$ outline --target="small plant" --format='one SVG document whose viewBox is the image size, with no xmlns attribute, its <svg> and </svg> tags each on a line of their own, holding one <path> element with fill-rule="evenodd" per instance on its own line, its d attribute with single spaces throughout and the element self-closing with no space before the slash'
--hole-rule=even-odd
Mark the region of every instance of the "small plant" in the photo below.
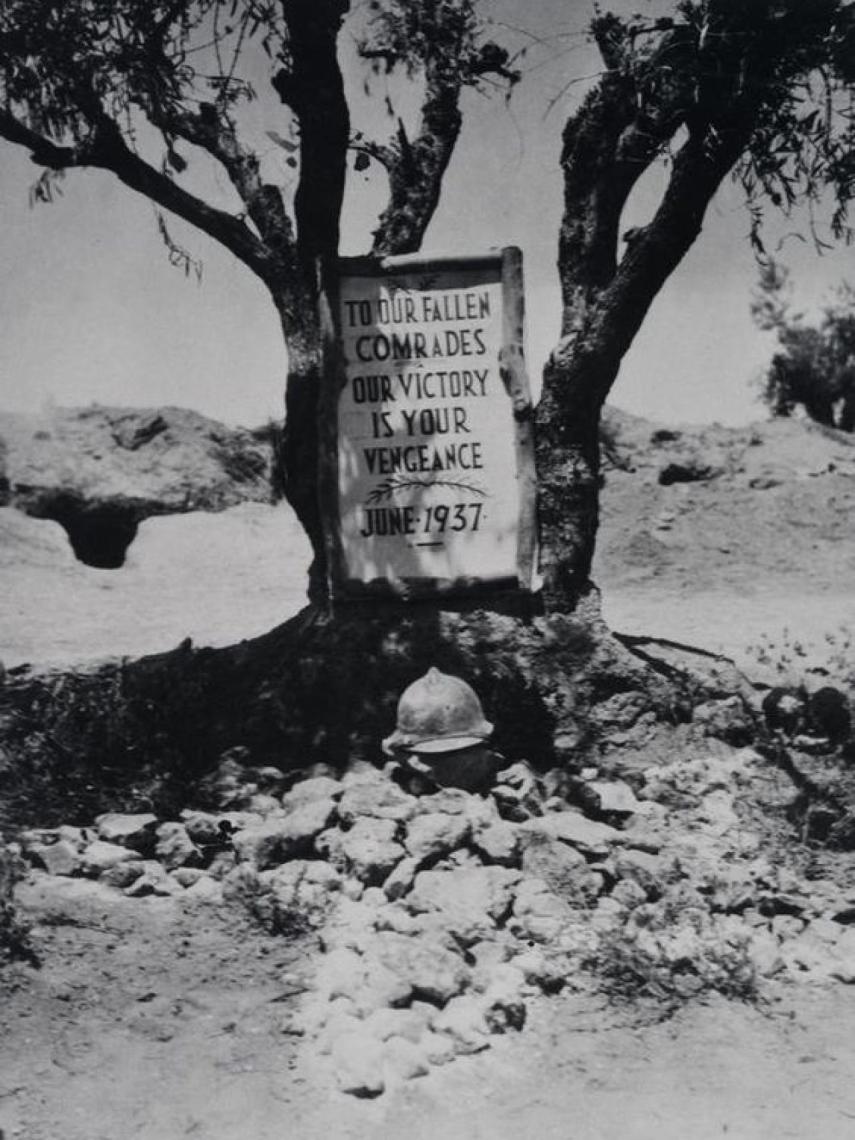
<svg viewBox="0 0 855 1140">
<path fill-rule="evenodd" d="M 815 422 L 851 433 L 855 430 L 855 372 L 853 353 L 855 345 L 855 288 L 844 282 L 837 290 L 832 303 L 824 307 L 818 325 L 805 324 L 803 314 L 792 311 L 789 273 L 784 267 L 769 259 L 762 267 L 760 279 L 752 304 L 752 315 L 760 329 L 775 332 L 779 349 L 773 356 L 763 381 L 762 397 L 775 416 L 787 417 L 800 408 Z"/>
<path fill-rule="evenodd" d="M 27 961 L 34 965 L 38 965 L 38 960 L 29 937 L 29 927 L 18 918 L 14 902 L 14 886 L 18 876 L 17 860 L 14 854 L 8 847 L 0 845 L 0 968 L 14 961 Z"/>
<path fill-rule="evenodd" d="M 602 937 L 596 966 L 609 991 L 624 998 L 651 997 L 674 1005 L 705 992 L 716 992 L 730 998 L 748 1001 L 757 998 L 757 975 L 750 953 L 750 933 L 740 919 L 729 916 L 712 915 L 696 893 L 679 884 L 669 888 L 657 902 L 643 904 L 635 908 L 625 923 Z"/>
</svg>

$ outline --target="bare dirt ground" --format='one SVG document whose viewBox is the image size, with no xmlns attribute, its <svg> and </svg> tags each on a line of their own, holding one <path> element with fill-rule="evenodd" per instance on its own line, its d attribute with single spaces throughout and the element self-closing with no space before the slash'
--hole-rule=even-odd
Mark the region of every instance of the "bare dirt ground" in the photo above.
<svg viewBox="0 0 855 1140">
<path fill-rule="evenodd" d="M 536 1001 L 524 1031 L 499 1038 L 487 1053 L 460 1059 L 371 1102 L 336 1093 L 323 1071 L 301 1061 L 300 1040 L 286 1031 L 316 957 L 313 942 L 271 938 L 248 924 L 237 910 L 168 899 L 126 899 L 71 879 L 64 896 L 30 881 L 19 896 L 44 965 L 10 967 L 0 979 L 0 1132 L 6 1140 L 182 1140 L 252 1140 L 338 1138 L 353 1140 L 548 1140 L 780 1140 L 847 1140 L 855 1134 L 852 1045 L 855 1035 L 855 987 L 769 983 L 759 1006 L 713 999 L 688 1003 L 675 1017 L 660 1021 L 649 1008 L 618 1006 L 587 989 Z M 855 626 L 855 449 L 850 442 L 787 422 L 736 431 L 710 429 L 651 444 L 652 426 L 622 416 L 616 430 L 619 458 L 634 470 L 610 470 L 604 488 L 603 527 L 595 572 L 609 622 L 619 631 L 671 638 L 753 660 L 745 648 L 763 639 L 803 643 L 807 657 L 794 653 L 795 665 L 829 657 Z M 24 661 L 65 663 L 168 649 L 189 635 L 198 644 L 225 644 L 264 632 L 300 607 L 307 548 L 287 510 L 249 504 L 218 514 L 147 520 L 120 571 L 95 570 L 75 562 L 60 527 L 0 509 L 0 656 L 8 667 Z M 713 477 L 662 485 L 658 476 L 665 464 L 687 458 L 716 468 Z"/>
<path fill-rule="evenodd" d="M 187 1136 L 213 1140 L 313 1140 L 328 1136 L 350 1140 L 535 1140 L 783 1140 L 848 1140 L 855 1127 L 855 1093 L 851 1079 L 851 1044 L 855 1030 L 855 991 L 839 986 L 771 985 L 758 1006 L 714 998 L 689 1004 L 671 1019 L 659 1020 L 653 1008 L 616 1004 L 590 991 L 537 1000 L 523 1032 L 499 1038 L 488 1052 L 460 1059 L 369 1102 L 338 1094 L 321 1066 L 300 1063 L 300 1040 L 285 1032 L 318 952 L 311 942 L 273 938 L 246 924 L 240 913 L 169 899 L 125 900 L 95 885 L 71 879 L 58 894 L 55 879 L 49 892 L 32 884 L 22 890 L 21 904 L 35 924 L 35 942 L 45 962 L 39 972 L 19 965 L 0 978 L 0 1125 L 7 1140 L 180 1140 Z"/>
</svg>

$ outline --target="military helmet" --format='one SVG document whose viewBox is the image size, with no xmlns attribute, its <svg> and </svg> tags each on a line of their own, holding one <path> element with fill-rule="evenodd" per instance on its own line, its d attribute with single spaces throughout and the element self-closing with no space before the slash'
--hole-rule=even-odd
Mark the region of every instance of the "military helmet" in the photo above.
<svg viewBox="0 0 855 1140">
<path fill-rule="evenodd" d="M 479 698 L 469 684 L 459 678 L 431 668 L 425 675 L 414 682 L 404 691 L 398 703 L 396 731 L 383 741 L 383 751 L 389 756 L 400 750 L 410 750 L 422 753 L 438 753 L 467 748 L 484 742 L 492 735 L 493 725 L 485 719 Z"/>
</svg>

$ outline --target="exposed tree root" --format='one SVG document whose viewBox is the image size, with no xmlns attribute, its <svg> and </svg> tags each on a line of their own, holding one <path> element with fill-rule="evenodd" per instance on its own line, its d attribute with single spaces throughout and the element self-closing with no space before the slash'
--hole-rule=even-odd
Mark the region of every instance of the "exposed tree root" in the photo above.
<svg viewBox="0 0 855 1140">
<path fill-rule="evenodd" d="M 628 730 L 644 715 L 674 722 L 690 715 L 684 689 L 633 654 L 611 634 L 601 619 L 595 591 L 572 616 L 429 606 L 350 608 L 333 616 L 312 606 L 262 637 L 223 649 L 194 649 L 188 641 L 169 653 L 77 671 L 37 673 L 24 669 L 10 670 L 2 695 L 0 786 L 9 820 L 68 818 L 104 805 L 175 802 L 230 746 L 245 745 L 255 763 L 272 763 L 290 771 L 322 760 L 340 769 L 357 757 L 378 760 L 380 740 L 392 730 L 400 691 L 432 665 L 466 678 L 475 687 L 495 728 L 495 745 L 510 759 L 525 758 L 538 767 L 582 764 L 597 754 L 607 734 Z"/>
</svg>

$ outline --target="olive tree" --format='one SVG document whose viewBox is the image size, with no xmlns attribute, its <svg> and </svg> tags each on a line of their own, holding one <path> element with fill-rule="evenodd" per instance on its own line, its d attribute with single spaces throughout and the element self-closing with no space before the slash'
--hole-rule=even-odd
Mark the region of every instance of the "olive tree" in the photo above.
<svg viewBox="0 0 855 1140">
<path fill-rule="evenodd" d="M 845 0 L 680 0 L 670 16 L 654 19 L 598 15 L 590 29 L 602 57 L 603 74 L 565 125 L 563 145 L 564 204 L 558 259 L 563 305 L 561 337 L 546 368 L 536 423 L 541 551 L 546 606 L 555 609 L 571 608 L 588 583 L 598 516 L 599 454 L 596 432 L 601 408 L 616 378 L 622 360 L 659 290 L 689 251 L 702 228 L 706 210 L 724 179 L 733 174 L 744 188 L 751 214 L 750 239 L 761 252 L 764 206 L 791 211 L 804 201 L 814 205 L 830 194 L 834 202 L 831 228 L 838 237 L 847 231 L 846 211 L 855 183 L 855 127 L 852 116 L 852 84 L 855 79 L 855 6 Z M 664 189 L 647 223 L 621 235 L 623 212 L 630 194 L 646 171 L 662 159 L 668 166 Z"/>
<path fill-rule="evenodd" d="M 316 494 L 317 396 L 324 362 L 319 313 L 319 289 L 334 289 L 340 218 L 349 153 L 382 163 L 388 173 L 389 194 L 372 245 L 377 253 L 415 252 L 437 206 L 442 180 L 461 128 L 460 94 L 487 76 L 513 82 L 506 51 L 485 37 L 472 0 L 387 0 L 371 3 L 358 47 L 367 67 L 385 71 L 400 69 L 422 85 L 422 107 L 417 127 L 408 133 L 400 119 L 389 139 L 369 140 L 351 129 L 337 42 L 350 0 L 67 0 L 8 0 L 0 10 L 0 137 L 24 147 L 44 173 L 35 188 L 36 196 L 49 197 L 53 180 L 76 167 L 100 168 L 221 244 L 263 283 L 278 315 L 288 352 L 283 487 L 312 543 L 315 559 L 310 576 L 310 597 L 321 602 L 325 596 L 323 539 Z M 270 175 L 248 121 L 247 105 L 270 94 L 279 102 L 268 135 L 288 151 L 286 171 L 295 170 L 295 181 Z M 234 193 L 230 201 L 211 201 L 195 192 L 194 170 L 205 162 L 217 165 Z M 175 259 L 187 258 L 162 219 L 160 227 Z"/>
<path fill-rule="evenodd" d="M 606 633 L 589 579 L 598 518 L 600 413 L 624 356 L 660 289 L 690 250 L 722 180 L 734 175 L 746 190 L 752 243 L 761 250 L 763 210 L 834 198 L 833 229 L 842 235 L 855 177 L 855 139 L 849 97 L 855 74 L 855 5 L 845 0 L 677 0 L 670 15 L 654 19 L 597 14 L 590 28 L 603 68 L 565 124 L 560 162 L 565 192 L 557 255 L 564 316 L 534 417 L 542 594 L 526 603 L 370 608 L 333 616 L 317 605 L 258 641 L 221 651 L 187 650 L 62 681 L 25 677 L 6 688 L 16 712 L 6 723 L 18 771 L 72 755 L 134 769 L 199 771 L 227 745 L 246 744 L 258 755 L 295 765 L 312 756 L 344 762 L 386 733 L 397 693 L 430 663 L 474 681 L 507 753 L 549 762 L 596 752 L 602 729 L 629 727 L 653 702 L 673 711 L 675 695 Z M 264 282 L 281 319 L 288 359 L 285 489 L 316 550 L 310 595 L 323 602 L 325 579 L 316 489 L 317 394 L 325 361 L 318 308 L 319 286 L 333 281 L 348 146 L 387 169 L 389 194 L 374 240 L 377 253 L 414 250 L 431 219 L 460 127 L 460 92 L 489 75 L 511 80 L 506 52 L 480 37 L 474 0 L 389 0 L 369 6 L 375 17 L 361 51 L 369 65 L 418 73 L 424 95 L 419 126 L 408 133 L 400 123 L 387 141 L 352 137 L 335 45 L 348 0 L 82 0 L 7 0 L 0 13 L 0 136 L 23 145 L 50 176 L 81 164 L 100 167 L 221 242 Z M 263 175 L 259 156 L 242 130 L 241 109 L 262 72 L 294 121 L 298 182 L 292 198 Z M 239 209 L 217 207 L 193 194 L 183 168 L 200 153 L 221 164 L 238 196 Z M 647 223 L 623 233 L 627 200 L 644 173 L 664 161 L 665 187 Z M 251 48 L 260 62 L 243 73 Z M 145 157 L 157 142 L 162 161 Z"/>
</svg>

